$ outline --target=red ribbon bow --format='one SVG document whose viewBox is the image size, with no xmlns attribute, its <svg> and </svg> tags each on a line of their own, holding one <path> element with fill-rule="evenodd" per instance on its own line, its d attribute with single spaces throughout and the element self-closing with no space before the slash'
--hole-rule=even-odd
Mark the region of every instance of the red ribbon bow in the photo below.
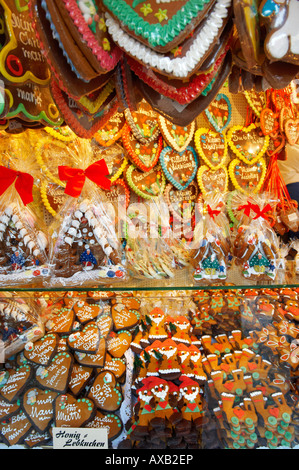
<svg viewBox="0 0 299 470">
<path fill-rule="evenodd" d="M 32 195 L 34 179 L 30 174 L 10 169 L 4 166 L 0 166 L 0 196 L 15 182 L 15 188 L 20 196 L 22 201 L 25 206 L 33 201 L 33 195 Z"/>
<path fill-rule="evenodd" d="M 271 211 L 271 207 L 270 204 L 267 204 L 261 211 L 260 207 L 258 205 L 254 205 L 253 211 L 254 210 L 256 214 L 256 217 L 255 215 L 254 220 L 260 217 L 261 217 L 267 220 L 266 212 Z"/>
<path fill-rule="evenodd" d="M 250 211 L 253 210 L 254 210 L 254 205 L 249 201 L 247 201 L 247 204 L 242 205 L 238 207 L 238 211 L 244 210 L 244 215 L 248 216 L 250 215 Z"/>
<path fill-rule="evenodd" d="M 73 168 L 68 166 L 58 166 L 59 178 L 63 181 L 67 181 L 65 193 L 73 197 L 77 197 L 81 194 L 85 181 L 86 177 L 103 189 L 108 190 L 110 189 L 111 183 L 110 179 L 108 178 L 109 172 L 107 165 L 104 159 L 101 159 L 87 167 L 85 170 Z"/>
<path fill-rule="evenodd" d="M 214 219 L 215 214 L 216 216 L 220 214 L 221 211 L 219 210 L 214 210 L 209 206 L 211 205 L 207 205 L 207 209 L 208 213 L 210 216 L 210 217 Z"/>
</svg>

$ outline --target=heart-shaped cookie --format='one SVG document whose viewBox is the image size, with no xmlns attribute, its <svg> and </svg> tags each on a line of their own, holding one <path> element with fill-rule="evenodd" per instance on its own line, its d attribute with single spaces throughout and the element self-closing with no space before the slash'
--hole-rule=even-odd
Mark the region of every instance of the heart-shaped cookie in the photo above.
<svg viewBox="0 0 299 470">
<path fill-rule="evenodd" d="M 199 189 L 196 181 L 192 181 L 187 189 L 181 190 L 176 189 L 172 184 L 168 184 L 165 189 L 164 194 L 167 203 L 171 213 L 178 220 L 186 220 L 187 216 L 189 220 L 194 215 L 195 206 L 199 193 Z"/>
<path fill-rule="evenodd" d="M 283 133 L 285 129 L 285 124 L 288 119 L 292 118 L 292 114 L 290 110 L 287 106 L 285 106 L 280 110 L 279 115 L 279 125 L 281 133 Z"/>
<path fill-rule="evenodd" d="M 230 101 L 227 95 L 222 93 L 218 93 L 213 101 L 209 105 L 205 110 L 206 117 L 215 130 L 215 131 L 220 133 L 224 131 L 230 123 L 231 117 L 231 110 L 232 110 Z"/>
<path fill-rule="evenodd" d="M 235 188 L 246 194 L 257 193 L 262 186 L 266 173 L 266 165 L 265 160 L 262 158 L 253 165 L 248 165 L 238 159 L 232 160 L 229 166 L 229 174 L 233 184 Z"/>
<path fill-rule="evenodd" d="M 244 90 L 244 95 L 246 99 L 252 110 L 253 110 L 257 117 L 260 117 L 260 114 L 263 108 L 265 107 L 266 103 L 266 96 L 265 92 L 261 92 L 259 93 L 257 92 L 253 89 L 249 90 Z"/>
<path fill-rule="evenodd" d="M 126 361 L 122 358 L 114 358 L 110 356 L 111 355 L 107 353 L 104 367 L 106 371 L 107 370 L 112 371 L 115 376 L 117 380 L 118 380 L 122 379 L 126 372 Z"/>
<path fill-rule="evenodd" d="M 195 121 L 194 121 L 188 125 L 183 127 L 176 125 L 169 121 L 163 116 L 159 115 L 158 120 L 159 126 L 163 137 L 167 144 L 171 147 L 178 152 L 183 152 L 191 142 L 195 131 Z"/>
<path fill-rule="evenodd" d="M 107 199 L 107 201 L 113 204 L 115 208 L 116 214 L 115 213 L 116 219 L 120 214 L 119 208 L 128 208 L 130 201 L 130 190 L 128 186 L 124 180 L 119 178 L 111 184 L 110 190 L 105 191 L 105 196 Z"/>
<path fill-rule="evenodd" d="M 88 322 L 97 318 L 97 316 L 101 314 L 103 310 L 101 306 L 97 304 L 90 304 L 87 302 L 83 300 L 79 300 L 73 307 L 73 309 L 75 313 L 77 318 L 81 324 L 84 324 Z"/>
<path fill-rule="evenodd" d="M 124 329 L 130 329 L 135 327 L 138 323 L 140 315 L 137 310 L 129 309 L 123 305 L 119 303 L 119 304 L 112 306 L 111 312 L 114 325 L 114 328 L 116 331 Z"/>
<path fill-rule="evenodd" d="M 115 143 L 115 142 L 121 138 L 123 127 L 126 121 L 125 117 L 123 112 L 119 112 L 117 111 L 104 126 L 99 129 L 94 135 L 94 139 L 103 147 L 109 147 Z"/>
<path fill-rule="evenodd" d="M 143 98 L 139 103 L 136 111 L 131 111 L 128 107 L 124 111 L 125 119 L 131 131 L 137 140 L 144 144 L 157 140 L 160 133 L 160 131 L 157 119 L 158 119 L 158 113 L 152 109 L 152 108 Z"/>
<path fill-rule="evenodd" d="M 82 330 L 73 333 L 68 337 L 67 342 L 68 346 L 74 351 L 86 353 L 91 354 L 95 354 L 97 353 L 101 335 L 98 327 L 96 322 L 89 322 L 84 326 Z"/>
<path fill-rule="evenodd" d="M 25 393 L 22 398 L 22 406 L 24 411 L 36 430 L 42 433 L 49 427 L 51 422 L 53 418 L 53 400 L 57 397 L 58 393 L 50 390 L 42 390 L 36 387 L 30 387 Z"/>
<path fill-rule="evenodd" d="M 26 365 L 21 366 L 16 369 L 9 369 L 9 375 L 5 378 L 4 385 L 0 389 L 0 394 L 2 398 L 10 403 L 15 403 L 22 394 L 33 374 L 33 370 L 30 366 L 25 364 Z"/>
<path fill-rule="evenodd" d="M 48 389 L 62 393 L 64 393 L 67 389 L 72 369 L 73 361 L 73 357 L 70 353 L 66 352 L 61 352 L 56 354 L 50 363 L 47 367 L 39 366 L 36 372 L 36 380 L 43 389 Z"/>
<path fill-rule="evenodd" d="M 89 381 L 91 377 L 92 373 L 92 369 L 81 365 L 74 362 L 70 378 L 69 384 L 69 388 L 72 393 L 76 396 L 78 396 L 82 390 L 83 390 Z"/>
<path fill-rule="evenodd" d="M 125 330 L 121 330 L 116 333 L 117 332 L 112 332 L 108 335 L 107 340 L 107 350 L 110 355 L 117 358 L 122 358 L 125 353 L 130 346 L 132 339 L 132 335 L 129 331 Z"/>
<path fill-rule="evenodd" d="M 30 342 L 26 343 L 23 353 L 25 358 L 31 362 L 35 364 L 47 366 L 55 354 L 58 346 L 59 337 L 55 334 L 50 333 L 45 335 L 39 340 L 35 342 Z"/>
<path fill-rule="evenodd" d="M 0 422 L 4 420 L 5 419 L 6 420 L 19 411 L 20 405 L 20 400 L 18 400 L 14 403 L 9 403 L 5 400 L 1 398 L 0 399 Z"/>
<path fill-rule="evenodd" d="M 25 413 L 21 409 L 19 412 L 3 422 L 0 423 L 0 434 L 6 445 L 11 446 L 21 443 L 26 436 L 30 431 L 32 427 L 31 421 L 30 421 Z"/>
<path fill-rule="evenodd" d="M 184 152 L 177 152 L 167 145 L 162 151 L 160 157 L 160 161 L 162 169 L 166 177 L 177 189 L 181 190 L 186 189 L 194 178 L 195 177 L 198 165 L 198 161 L 196 153 L 192 146 L 188 146 Z"/>
<path fill-rule="evenodd" d="M 163 140 L 161 135 L 158 136 L 157 139 L 146 143 L 143 143 L 138 140 L 131 131 L 128 125 L 126 124 L 123 131 L 122 135 L 122 139 L 125 150 L 126 150 L 130 160 L 139 168 L 143 171 L 147 172 L 153 168 L 154 168 L 158 161 L 163 145 Z"/>
<path fill-rule="evenodd" d="M 227 157 L 227 143 L 225 135 L 221 133 L 212 131 L 211 129 L 201 128 L 195 132 L 194 140 L 197 152 L 206 164 L 213 170 L 217 170 L 225 164 Z"/>
<path fill-rule="evenodd" d="M 48 333 L 66 334 L 71 332 L 75 318 L 75 312 L 68 308 L 62 308 L 57 313 L 53 314 L 45 324 L 45 328 Z"/>
<path fill-rule="evenodd" d="M 299 135 L 299 119 L 288 119 L 285 123 L 285 134 L 289 144 L 291 145 L 295 145 L 298 141 Z"/>
<path fill-rule="evenodd" d="M 197 174 L 197 178 L 198 184 L 203 195 L 205 195 L 212 191 L 218 191 L 223 193 L 227 191 L 228 183 L 228 175 L 226 167 L 222 167 L 216 170 L 213 170 L 205 165 L 199 167 Z"/>
<path fill-rule="evenodd" d="M 68 393 L 66 394 L 62 394 L 57 397 L 54 402 L 54 423 L 56 427 L 84 427 L 87 423 L 93 419 L 96 412 L 96 407 L 93 401 L 87 398 L 77 399 Z"/>
<path fill-rule="evenodd" d="M 260 125 L 264 135 L 270 135 L 274 133 L 278 130 L 279 126 L 279 112 L 278 114 L 273 112 L 272 110 L 268 108 L 264 108 L 261 112 L 260 117 Z"/>
<path fill-rule="evenodd" d="M 103 367 L 105 362 L 106 352 L 106 341 L 104 337 L 101 337 L 97 351 L 95 354 L 91 354 L 79 352 L 75 352 L 74 355 L 77 362 L 83 366 L 90 367 Z"/>
<path fill-rule="evenodd" d="M 163 192 L 165 188 L 166 183 L 164 174 L 160 166 L 158 165 L 154 168 L 148 172 L 144 172 L 140 170 L 133 165 L 130 165 L 125 174 L 128 184 L 133 191 L 139 196 L 145 199 L 154 199 L 160 196 Z"/>
<path fill-rule="evenodd" d="M 84 427 L 91 428 L 102 428 L 107 429 L 108 437 L 108 441 L 112 441 L 117 438 L 122 431 L 123 425 L 121 419 L 116 414 L 112 413 L 103 413 L 97 410 L 96 414 L 93 420 Z"/>
<path fill-rule="evenodd" d="M 117 382 L 115 377 L 113 373 L 109 371 L 104 370 L 97 375 L 94 382 L 91 387 L 88 394 L 88 398 L 94 401 L 96 405 L 99 410 L 108 411 L 115 411 L 119 409 L 121 405 L 122 401 L 122 395 L 120 391 L 117 387 Z"/>
<path fill-rule="evenodd" d="M 104 338 L 109 334 L 113 326 L 113 321 L 111 316 L 108 312 L 107 314 L 104 314 L 99 317 L 96 322 L 101 334 Z"/>
<path fill-rule="evenodd" d="M 109 147 L 105 147 L 93 146 L 94 156 L 95 160 L 104 159 L 107 165 L 109 173 L 109 178 L 112 183 L 116 181 L 121 175 L 125 169 L 128 163 L 128 159 L 126 157 L 125 152 L 122 146 L 118 143 L 114 144 Z"/>
<path fill-rule="evenodd" d="M 259 124 L 252 123 L 248 127 L 244 127 L 239 125 L 231 127 L 227 133 L 227 140 L 230 147 L 237 157 L 247 164 L 252 165 L 258 161 L 265 153 L 267 149 L 269 142 L 269 135 L 264 136 L 262 132 Z"/>
</svg>

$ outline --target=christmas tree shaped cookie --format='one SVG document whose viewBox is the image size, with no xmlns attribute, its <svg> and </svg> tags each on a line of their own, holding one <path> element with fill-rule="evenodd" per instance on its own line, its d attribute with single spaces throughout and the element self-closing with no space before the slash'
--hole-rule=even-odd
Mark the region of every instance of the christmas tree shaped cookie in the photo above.
<svg viewBox="0 0 299 470">
<path fill-rule="evenodd" d="M 73 281 L 80 284 L 86 281 L 94 281 L 102 279 L 115 279 L 120 280 L 125 277 L 125 270 L 121 261 L 120 244 L 112 228 L 113 226 L 112 220 L 106 214 L 103 205 L 95 204 L 89 199 L 85 198 L 81 202 L 77 200 L 69 205 L 63 222 L 59 229 L 57 238 L 54 243 L 53 249 L 52 260 L 56 282 L 58 278 L 68 278 L 68 282 Z"/>
</svg>

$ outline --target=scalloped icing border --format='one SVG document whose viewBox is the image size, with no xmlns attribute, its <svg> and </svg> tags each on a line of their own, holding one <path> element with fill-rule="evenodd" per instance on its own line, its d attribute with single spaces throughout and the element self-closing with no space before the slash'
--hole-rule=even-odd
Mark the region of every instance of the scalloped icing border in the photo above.
<svg viewBox="0 0 299 470">
<path fill-rule="evenodd" d="M 208 166 L 211 169 L 215 171 L 224 166 L 228 156 L 227 139 L 225 134 L 223 133 L 217 133 L 217 132 L 207 128 L 200 128 L 195 132 L 194 139 L 195 144 L 197 152 Z M 224 140 L 224 154 L 222 160 L 221 158 L 221 163 L 215 166 L 212 165 L 205 155 L 202 149 L 199 141 L 199 137 L 204 133 L 208 133 L 216 136 L 220 134 L 223 136 Z"/>
<path fill-rule="evenodd" d="M 165 146 L 161 152 L 160 157 L 160 163 L 163 171 L 167 179 L 179 190 L 183 190 L 187 188 L 191 183 L 195 177 L 197 172 L 198 166 L 198 160 L 196 152 L 194 148 L 188 145 L 184 152 L 177 152 L 181 156 L 186 150 L 190 150 L 192 152 L 194 159 L 195 163 L 195 167 L 193 172 L 186 184 L 182 186 L 182 185 L 175 180 L 169 173 L 166 167 L 164 160 L 164 155 L 168 152 L 174 150 L 169 146 Z"/>
<path fill-rule="evenodd" d="M 128 184 L 133 191 L 139 196 L 145 199 L 155 199 L 159 197 L 163 194 L 166 184 L 166 179 L 163 173 L 162 168 L 161 171 L 161 179 L 162 177 L 161 184 L 161 189 L 159 194 L 155 196 L 150 196 L 149 194 L 145 193 L 144 193 L 135 186 L 132 180 L 131 176 L 134 169 L 138 169 L 134 164 L 130 165 L 127 171 L 126 172 L 126 177 Z"/>
<path fill-rule="evenodd" d="M 98 112 L 100 108 L 115 88 L 115 86 L 113 80 L 111 80 L 105 85 L 99 94 L 95 101 L 90 100 L 87 95 L 81 97 L 78 101 L 78 105 L 80 105 L 84 107 L 90 114 L 94 114 Z"/>
<path fill-rule="evenodd" d="M 231 139 L 233 132 L 240 130 L 244 131 L 242 132 L 250 133 L 251 131 L 260 127 L 260 124 L 251 123 L 248 127 L 246 127 L 239 125 L 234 126 L 229 129 L 226 135 L 227 140 L 228 144 L 237 157 L 245 163 L 249 165 L 252 165 L 256 163 L 266 152 L 269 145 L 269 141 L 270 139 L 269 135 L 265 136 L 263 136 L 264 138 L 264 144 L 260 151 L 252 160 L 248 160 L 236 147 L 232 141 Z"/>
<path fill-rule="evenodd" d="M 58 178 L 54 176 L 45 163 L 42 156 L 42 146 L 49 140 L 46 138 L 44 138 L 37 143 L 35 147 L 35 152 L 36 160 L 40 168 L 51 181 L 56 184 L 62 187 L 66 187 L 66 183 L 64 183 Z M 64 147 L 64 149 L 67 145 L 59 140 L 58 141 L 54 143 L 58 146 Z"/>
<path fill-rule="evenodd" d="M 209 193 L 206 191 L 204 186 L 202 182 L 202 174 L 206 171 L 210 171 L 214 172 L 209 166 L 205 165 L 201 165 L 198 170 L 197 175 L 197 181 L 203 195 L 205 196 L 205 195 Z M 221 169 L 224 170 L 226 178 L 225 185 L 225 187 L 223 191 L 224 193 L 227 192 L 228 186 L 228 173 L 227 168 L 223 166 Z M 217 170 L 213 170 L 215 171 L 219 171 Z"/>
<path fill-rule="evenodd" d="M 193 121 L 188 126 L 184 126 L 184 127 L 188 128 L 187 127 L 191 126 L 189 133 L 186 130 L 186 134 L 189 134 L 186 140 L 184 145 L 182 146 L 177 145 L 177 144 L 174 139 L 169 132 L 167 128 L 166 121 L 168 120 L 161 115 L 158 116 L 158 121 L 160 129 L 164 138 L 170 147 L 171 146 L 175 151 L 180 152 L 184 152 L 189 145 L 193 138 L 193 137 L 195 130 L 195 121 Z M 169 123 L 173 125 L 175 124 Z M 182 126 L 178 126 L 176 127 L 180 127 Z"/>
<path fill-rule="evenodd" d="M 145 138 L 141 133 L 137 127 L 135 123 L 134 119 L 129 108 L 126 108 L 124 111 L 126 121 L 131 130 L 131 131 L 136 139 L 140 141 L 141 143 L 146 144 L 158 139 L 160 132 L 158 125 L 156 130 L 150 138 Z M 137 112 L 138 114 L 138 109 Z"/>
<path fill-rule="evenodd" d="M 212 117 L 212 113 L 208 110 L 208 108 L 205 109 L 205 114 L 210 124 L 212 125 L 216 132 L 221 133 L 225 132 L 224 131 L 228 126 L 231 120 L 232 114 L 232 107 L 228 96 L 222 93 L 218 93 L 212 102 L 211 105 L 214 101 L 218 101 L 217 98 L 222 99 L 224 99 L 228 105 L 228 119 L 226 124 L 221 128 L 218 125 Z"/>
<path fill-rule="evenodd" d="M 262 174 L 259 182 L 254 190 L 249 192 L 240 187 L 234 175 L 234 171 L 233 171 L 235 167 L 241 161 L 237 158 L 236 158 L 230 162 L 229 167 L 229 175 L 232 182 L 235 188 L 243 193 L 247 195 L 258 193 L 262 186 L 264 182 L 267 170 L 267 167 L 266 162 L 262 156 L 258 161 L 261 163 L 262 167 Z"/>
<path fill-rule="evenodd" d="M 159 135 L 157 140 L 158 146 L 156 154 L 154 159 L 150 167 L 147 166 L 143 163 L 141 161 L 136 154 L 132 148 L 129 141 L 129 136 L 130 132 L 132 132 L 128 124 L 125 124 L 123 129 L 122 136 L 123 146 L 124 144 L 125 149 L 135 165 L 137 167 L 142 170 L 142 171 L 147 172 L 154 168 L 158 161 L 163 147 L 163 142 L 162 135 Z M 133 133 L 134 138 L 137 140 L 136 138 Z M 147 145 L 145 144 L 141 143 L 141 145 Z"/>
<path fill-rule="evenodd" d="M 261 117 L 260 116 L 261 111 L 253 104 L 253 101 L 252 101 L 248 91 L 246 90 L 244 90 L 244 95 L 249 105 L 256 115 L 257 117 Z M 266 103 L 266 98 L 265 100 L 265 105 Z M 265 93 L 264 94 L 265 96 Z"/>
</svg>

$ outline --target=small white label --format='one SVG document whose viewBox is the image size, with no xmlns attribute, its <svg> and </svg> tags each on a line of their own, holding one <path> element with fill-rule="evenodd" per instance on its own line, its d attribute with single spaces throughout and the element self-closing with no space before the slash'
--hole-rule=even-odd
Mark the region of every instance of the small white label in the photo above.
<svg viewBox="0 0 299 470">
<path fill-rule="evenodd" d="M 101 449 L 108 449 L 108 428 L 83 428 L 61 427 L 53 427 L 53 448 L 56 449 Z"/>
<path fill-rule="evenodd" d="M 290 221 L 294 221 L 298 219 L 298 217 L 296 213 L 295 213 L 288 215 L 289 222 Z"/>
</svg>

